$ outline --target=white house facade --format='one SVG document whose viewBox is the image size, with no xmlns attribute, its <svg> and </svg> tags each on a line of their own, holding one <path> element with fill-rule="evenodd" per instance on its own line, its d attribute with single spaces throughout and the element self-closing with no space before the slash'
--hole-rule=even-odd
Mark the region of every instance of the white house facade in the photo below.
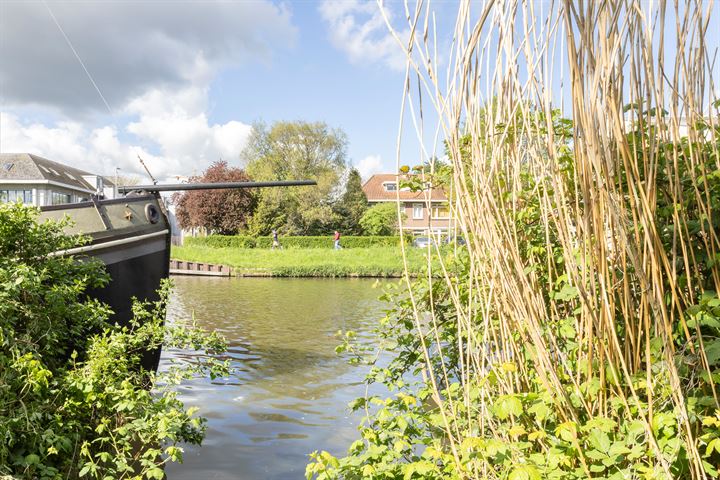
<svg viewBox="0 0 720 480">
<path fill-rule="evenodd" d="M 100 195 L 106 198 L 113 198 L 115 188 L 114 183 L 105 177 L 52 161 L 39 156 L 27 153 L 2 153 L 0 157 L 0 202 L 11 202 L 20 201 L 26 204 L 38 206 L 54 205 L 87 201 L 94 194 Z"/>
</svg>

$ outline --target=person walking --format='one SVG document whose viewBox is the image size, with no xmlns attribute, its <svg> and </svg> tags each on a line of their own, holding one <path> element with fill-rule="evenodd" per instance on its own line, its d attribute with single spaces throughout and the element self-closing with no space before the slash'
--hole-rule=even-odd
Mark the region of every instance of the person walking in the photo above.
<svg viewBox="0 0 720 480">
<path fill-rule="evenodd" d="M 336 230 L 334 233 L 334 249 L 340 249 L 342 248 L 340 244 L 340 232 Z"/>
<path fill-rule="evenodd" d="M 272 233 L 273 240 L 272 243 L 272 249 L 280 248 L 281 247 L 279 243 L 278 234 L 276 230 L 273 230 Z"/>
</svg>

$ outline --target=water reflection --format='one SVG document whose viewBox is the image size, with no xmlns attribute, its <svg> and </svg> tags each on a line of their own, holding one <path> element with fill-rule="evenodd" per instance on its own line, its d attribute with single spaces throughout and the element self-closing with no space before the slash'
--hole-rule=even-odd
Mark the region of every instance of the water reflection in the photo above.
<svg viewBox="0 0 720 480">
<path fill-rule="evenodd" d="M 175 277 L 176 289 L 167 313 L 169 321 L 187 321 L 195 313 L 196 322 L 203 327 L 221 332 L 230 341 L 228 355 L 237 371 L 234 378 L 226 380 L 199 379 L 181 387 L 181 397 L 186 404 L 200 407 L 201 414 L 208 418 L 208 436 L 202 448 L 186 448 L 185 464 L 168 466 L 166 472 L 170 480 L 191 479 L 275 479 L 303 478 L 308 453 L 318 448 L 340 455 L 356 437 L 357 417 L 350 418 L 346 403 L 363 393 L 363 368 L 350 366 L 333 351 L 339 340 L 335 335 L 338 330 L 356 330 L 362 339 L 382 313 L 383 305 L 376 300 L 380 290 L 371 288 L 374 281 L 361 279 L 282 279 L 264 278 L 234 279 L 191 277 Z M 192 358 L 190 352 L 168 350 L 162 353 L 161 369 L 169 358 Z"/>
</svg>

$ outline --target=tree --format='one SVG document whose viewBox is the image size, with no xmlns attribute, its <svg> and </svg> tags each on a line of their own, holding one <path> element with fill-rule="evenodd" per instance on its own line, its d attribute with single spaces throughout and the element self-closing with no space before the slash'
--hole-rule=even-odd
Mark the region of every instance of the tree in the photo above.
<svg viewBox="0 0 720 480">
<path fill-rule="evenodd" d="M 174 194 L 172 200 L 176 207 L 176 215 L 181 228 L 203 227 L 220 234 L 235 234 L 246 227 L 248 219 L 252 213 L 255 203 L 255 197 L 251 191 L 238 189 L 225 189 L 221 190 L 200 190 Z M 203 182 L 210 183 L 247 181 L 250 179 L 243 169 L 233 167 L 229 167 L 227 161 L 216 161 L 200 176 L 193 176 L 189 178 L 189 183 L 196 183 Z"/>
<path fill-rule="evenodd" d="M 345 191 L 335 207 L 338 229 L 348 235 L 358 235 L 363 233 L 359 223 L 361 218 L 368 208 L 367 198 L 362 189 L 362 183 L 360 175 L 356 168 L 352 168 L 349 173 L 346 183 Z"/>
<path fill-rule="evenodd" d="M 398 227 L 398 223 L 397 206 L 395 202 L 384 202 L 371 207 L 363 214 L 359 221 L 359 224 L 364 234 L 369 235 L 392 235 L 397 233 Z"/>
<path fill-rule="evenodd" d="M 246 161 L 248 173 L 257 181 L 312 179 L 317 181 L 317 186 L 266 189 L 259 192 L 257 207 L 248 225 L 249 233 L 256 235 L 268 235 L 274 228 L 286 235 L 301 235 L 324 234 L 330 233 L 335 225 L 332 205 L 337 201 L 339 180 L 346 168 L 346 135 L 340 129 L 333 129 L 323 122 L 276 122 L 270 129 L 262 124 L 256 124 L 242 156 Z"/>
</svg>

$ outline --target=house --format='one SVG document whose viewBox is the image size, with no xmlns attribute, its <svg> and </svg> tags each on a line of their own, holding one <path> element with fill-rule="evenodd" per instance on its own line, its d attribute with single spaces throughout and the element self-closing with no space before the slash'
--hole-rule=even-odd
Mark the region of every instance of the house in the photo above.
<svg viewBox="0 0 720 480">
<path fill-rule="evenodd" d="M 375 174 L 366 181 L 362 188 L 371 206 L 383 202 L 395 202 L 399 199 L 406 215 L 406 219 L 402 225 L 403 230 L 416 234 L 426 234 L 431 233 L 439 235 L 447 234 L 451 226 L 451 216 L 447 198 L 444 191 L 438 188 L 415 192 L 407 188 L 399 188 L 399 182 L 400 176 L 395 174 Z"/>
<path fill-rule="evenodd" d="M 91 195 L 96 194 L 102 195 L 106 198 L 114 198 L 115 186 L 113 182 L 104 177 L 62 164 L 28 153 L 1 153 L 0 158 L 0 202 L 11 202 L 19 200 L 26 204 L 41 206 L 80 202 L 89 200 Z"/>
</svg>

